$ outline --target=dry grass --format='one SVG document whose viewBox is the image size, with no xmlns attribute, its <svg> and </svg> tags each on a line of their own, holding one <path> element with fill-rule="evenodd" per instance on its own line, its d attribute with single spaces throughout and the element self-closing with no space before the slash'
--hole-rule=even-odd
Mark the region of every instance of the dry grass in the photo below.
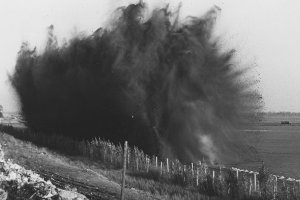
<svg viewBox="0 0 300 200">
<path fill-rule="evenodd" d="M 164 162 L 163 169 L 156 165 L 155 157 L 151 157 L 134 147 L 129 149 L 129 159 L 126 183 L 127 188 L 134 188 L 145 191 L 157 197 L 164 197 L 168 199 L 205 199 L 206 195 L 211 198 L 232 199 L 248 199 L 273 198 L 273 189 L 272 180 L 270 176 L 262 171 L 261 174 L 260 188 L 266 188 L 257 193 L 253 192 L 249 197 L 249 175 L 242 173 L 237 181 L 235 174 L 230 170 L 223 169 L 222 174 L 216 169 L 209 169 L 207 173 L 204 173 L 205 165 L 197 165 L 199 172 L 199 183 L 198 187 L 195 180 L 196 164 L 192 171 L 190 166 L 185 166 L 177 161 L 173 161 L 169 160 L 169 173 L 166 172 L 166 163 Z M 16 129 L 11 127 L 1 126 L 1 130 L 23 140 L 32 142 L 40 146 L 39 150 L 43 152 L 46 147 L 69 156 L 63 158 L 70 164 L 74 166 L 80 166 L 81 168 L 90 169 L 97 173 L 102 174 L 111 180 L 121 184 L 121 167 L 123 151 L 121 144 L 115 145 L 108 141 L 97 139 L 89 141 L 77 141 L 63 136 L 38 134 L 25 130 Z M 291 198 L 296 196 L 299 192 L 295 186 L 286 182 L 279 183 L 278 192 L 277 196 L 287 197 Z M 212 176 L 212 170 L 215 170 L 215 180 Z M 60 154 L 58 153 L 52 159 L 59 158 Z"/>
</svg>

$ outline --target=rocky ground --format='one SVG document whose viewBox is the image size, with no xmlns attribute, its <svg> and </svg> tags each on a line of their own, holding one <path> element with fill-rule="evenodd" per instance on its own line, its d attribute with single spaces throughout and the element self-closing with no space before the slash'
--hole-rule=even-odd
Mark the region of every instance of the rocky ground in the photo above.
<svg viewBox="0 0 300 200">
<path fill-rule="evenodd" d="M 9 160 L 4 160 L 4 154 L 0 143 L 0 200 L 13 199 L 47 199 L 52 200 L 56 199 L 67 200 L 83 200 L 87 199 L 85 196 L 77 192 L 76 188 L 62 189 L 58 188 L 49 181 L 50 180 L 46 181 L 37 174 L 30 170 L 27 170 L 20 166 L 14 163 Z"/>
<path fill-rule="evenodd" d="M 87 158 L 79 157 L 67 156 L 51 150 L 47 148 L 35 145 L 30 142 L 23 141 L 0 131 L 0 144 L 4 153 L 5 162 L 2 155 L 0 163 L 5 163 L 17 164 L 24 172 L 25 168 L 28 172 L 35 174 L 43 179 L 43 183 L 49 183 L 49 181 L 57 188 L 63 189 L 67 192 L 59 192 L 69 195 L 68 192 L 76 192 L 84 195 L 87 199 L 94 200 L 116 200 L 120 199 L 120 194 L 121 188 L 119 183 L 111 179 L 111 174 L 118 177 L 121 172 L 120 170 L 108 169 L 100 162 L 92 161 Z M 125 199 L 135 200 L 160 199 L 167 199 L 167 198 L 158 194 L 154 194 L 147 190 L 141 190 L 131 187 L 125 187 Z M 19 189 L 9 192 L 9 187 L 2 187 L 2 181 L 0 181 L 0 188 L 6 189 L 4 190 L 13 197 L 7 199 L 29 199 L 36 191 L 32 189 L 31 194 L 22 198 L 13 196 Z M 42 199 L 44 198 L 36 196 L 38 192 L 30 199 Z M 2 168 L 0 164 L 0 174 L 7 176 L 9 173 L 1 173 Z M 58 195 L 53 195 L 52 199 L 60 199 Z M 19 170 L 11 170 L 15 172 Z M 56 190 L 63 191 L 58 189 Z"/>
</svg>

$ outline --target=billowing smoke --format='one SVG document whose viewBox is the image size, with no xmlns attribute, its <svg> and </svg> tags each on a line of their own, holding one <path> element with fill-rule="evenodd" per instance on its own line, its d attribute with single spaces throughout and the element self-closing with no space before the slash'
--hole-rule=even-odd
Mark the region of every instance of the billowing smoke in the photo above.
<svg viewBox="0 0 300 200">
<path fill-rule="evenodd" d="M 213 8 L 201 17 L 191 17 L 182 22 L 178 19 L 178 12 L 172 12 L 167 8 L 153 10 L 151 16 L 145 16 L 146 6 L 141 2 L 117 10 L 113 21 L 105 28 L 100 28 L 91 35 L 83 35 L 75 36 L 63 45 L 58 45 L 54 32 L 53 26 L 49 26 L 48 41 L 43 53 L 29 48 L 28 44 L 24 43 L 19 52 L 14 74 L 9 78 L 20 99 L 22 111 L 28 126 L 32 129 L 49 133 L 59 133 L 78 138 L 89 138 L 97 136 L 116 142 L 128 140 L 131 145 L 135 145 L 150 153 L 176 157 L 183 161 L 188 161 L 207 158 L 213 161 L 228 162 L 250 154 L 238 137 L 238 130 L 247 125 L 260 107 L 257 92 L 253 89 L 254 81 L 247 78 L 247 68 L 238 66 L 234 58 L 234 50 L 225 51 L 213 36 L 214 25 L 219 9 Z"/>
</svg>

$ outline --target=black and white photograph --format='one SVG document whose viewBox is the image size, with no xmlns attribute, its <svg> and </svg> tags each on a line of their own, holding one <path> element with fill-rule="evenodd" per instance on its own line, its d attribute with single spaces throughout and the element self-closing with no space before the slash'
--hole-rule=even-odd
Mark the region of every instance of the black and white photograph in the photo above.
<svg viewBox="0 0 300 200">
<path fill-rule="evenodd" d="M 206 200 L 300 200 L 300 1 L 293 0 L 71 0 L 0 0 L 0 200 Z"/>
</svg>

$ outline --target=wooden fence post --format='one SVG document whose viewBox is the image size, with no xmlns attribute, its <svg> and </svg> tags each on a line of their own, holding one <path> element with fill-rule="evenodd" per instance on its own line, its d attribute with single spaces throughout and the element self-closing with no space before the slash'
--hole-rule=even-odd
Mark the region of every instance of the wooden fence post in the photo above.
<svg viewBox="0 0 300 200">
<path fill-rule="evenodd" d="M 112 144 L 109 145 L 110 153 L 110 163 L 114 162 L 113 161 L 112 148 Z"/>
<path fill-rule="evenodd" d="M 136 170 L 139 171 L 139 165 L 138 156 L 136 156 Z"/>
<path fill-rule="evenodd" d="M 250 175 L 249 186 L 249 196 L 251 196 L 252 192 L 252 179 Z"/>
<path fill-rule="evenodd" d="M 197 164 L 196 175 L 196 184 L 198 187 L 199 183 L 199 168 Z"/>
<path fill-rule="evenodd" d="M 106 155 L 107 151 L 105 147 L 104 149 L 103 158 L 104 162 L 106 162 Z"/>
<path fill-rule="evenodd" d="M 172 166 L 171 173 L 174 173 L 174 167 L 175 169 L 174 163 L 172 160 Z"/>
<path fill-rule="evenodd" d="M 296 183 L 298 183 L 298 194 L 300 191 L 300 180 L 296 180 Z"/>
<path fill-rule="evenodd" d="M 169 173 L 169 161 L 167 157 L 166 161 L 167 167 L 167 173 Z"/>
<path fill-rule="evenodd" d="M 129 169 L 130 166 L 130 148 L 127 148 L 127 165 Z"/>
<path fill-rule="evenodd" d="M 274 187 L 274 191 L 273 198 L 275 199 L 276 198 L 277 188 L 277 177 L 275 174 L 274 178 L 275 177 Z"/>
<path fill-rule="evenodd" d="M 192 176 L 194 179 L 194 167 L 192 162 L 191 164 Z"/>
<path fill-rule="evenodd" d="M 183 180 L 185 183 L 186 179 L 186 175 L 185 177 L 186 171 L 186 165 L 183 165 L 183 176 L 184 178 Z"/>
<path fill-rule="evenodd" d="M 220 174 L 219 177 L 221 183 L 222 181 L 222 170 L 221 165 L 219 169 Z"/>
<path fill-rule="evenodd" d="M 146 156 L 147 169 L 147 174 L 149 172 L 150 158 L 147 158 Z"/>
<path fill-rule="evenodd" d="M 125 190 L 124 192 L 125 186 L 125 180 L 126 170 L 126 166 L 127 160 L 126 162 L 127 156 L 127 141 L 125 141 L 124 148 L 123 163 L 123 168 L 122 179 L 121 194 L 121 200 L 124 200 L 124 196 Z"/>
<path fill-rule="evenodd" d="M 256 177 L 257 173 L 255 171 L 254 173 L 254 191 L 258 190 L 257 189 L 257 182 Z"/>
</svg>

